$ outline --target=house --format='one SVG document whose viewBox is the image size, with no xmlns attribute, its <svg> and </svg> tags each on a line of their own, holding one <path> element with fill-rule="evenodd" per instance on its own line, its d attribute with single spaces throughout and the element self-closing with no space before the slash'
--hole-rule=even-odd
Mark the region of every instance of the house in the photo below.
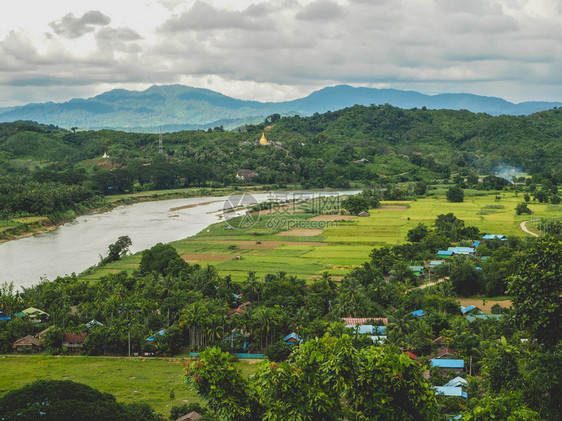
<svg viewBox="0 0 562 421">
<path fill-rule="evenodd" d="M 455 387 L 437 386 L 433 386 L 433 390 L 434 389 L 436 394 L 441 394 L 445 396 L 453 396 L 467 398 L 467 393 L 463 391 L 464 390 L 460 387 Z"/>
<path fill-rule="evenodd" d="M 88 328 L 100 326 L 104 326 L 103 324 L 94 319 L 92 319 L 92 320 L 84 325 Z"/>
<path fill-rule="evenodd" d="M 250 181 L 250 180 L 258 175 L 257 173 L 251 170 L 245 169 L 241 169 L 235 174 L 236 179 L 244 181 Z"/>
<path fill-rule="evenodd" d="M 66 333 L 63 335 L 62 346 L 67 348 L 70 350 L 82 350 L 84 342 L 88 333 L 83 332 L 79 334 L 70 333 Z"/>
<path fill-rule="evenodd" d="M 442 260 L 431 260 L 428 265 L 429 268 L 431 269 L 436 267 L 444 263 L 444 261 Z"/>
<path fill-rule="evenodd" d="M 241 314 L 245 312 L 244 308 L 239 308 L 241 307 L 234 309 L 233 309 L 228 312 L 226 316 L 228 318 L 232 316 L 237 314 Z"/>
<path fill-rule="evenodd" d="M 354 160 L 353 163 L 355 163 L 364 164 L 369 162 L 369 160 L 365 158 L 362 158 L 358 160 Z"/>
<path fill-rule="evenodd" d="M 146 337 L 146 341 L 153 344 L 153 343 L 158 341 L 159 337 L 161 337 L 165 335 L 165 330 L 161 330 L 150 336 L 147 339 Z"/>
<path fill-rule="evenodd" d="M 448 358 L 452 358 L 459 354 L 458 353 L 450 348 L 448 347 L 443 347 L 445 348 L 440 348 L 437 353 L 432 357 L 435 359 Z"/>
<path fill-rule="evenodd" d="M 453 252 L 448 250 L 439 250 L 437 253 L 438 256 L 453 256 Z"/>
<path fill-rule="evenodd" d="M 482 243 L 479 241 L 474 241 L 472 245 L 472 247 L 476 248 Z"/>
<path fill-rule="evenodd" d="M 482 240 L 489 240 L 498 239 L 502 241 L 506 241 L 507 239 L 508 238 L 504 235 L 492 234 L 487 234 L 482 237 Z"/>
<path fill-rule="evenodd" d="M 476 249 L 472 247 L 449 247 L 447 251 L 451 251 L 454 255 L 473 255 L 476 253 Z"/>
<path fill-rule="evenodd" d="M 457 376 L 442 386 L 445 387 L 468 387 L 468 381 L 465 379 L 459 376 Z"/>
<path fill-rule="evenodd" d="M 176 420 L 177 421 L 195 421 L 201 418 L 202 416 L 198 413 L 194 411 L 181 417 Z"/>
<path fill-rule="evenodd" d="M 293 345 L 297 345 L 303 342 L 303 340 L 294 332 L 291 333 L 283 338 L 283 342 L 284 342 L 287 344 Z"/>
<path fill-rule="evenodd" d="M 462 315 L 466 315 L 472 313 L 481 313 L 481 310 L 473 305 L 468 305 L 470 306 L 465 307 L 461 305 L 460 308 Z"/>
<path fill-rule="evenodd" d="M 0 321 L 6 320 L 4 321 L 10 321 L 11 319 L 11 317 L 10 317 L 5 313 L 1 311 L 0 312 Z"/>
<path fill-rule="evenodd" d="M 376 326 L 368 324 L 360 324 L 358 325 L 346 325 L 346 329 L 347 328 L 353 329 L 358 335 L 368 335 L 374 343 L 384 343 L 386 339 L 386 326 Z"/>
<path fill-rule="evenodd" d="M 39 309 L 32 307 L 30 307 L 16 314 L 16 317 L 29 317 L 32 323 L 37 324 L 45 322 L 49 320 L 49 315 L 45 312 Z"/>
<path fill-rule="evenodd" d="M 470 323 L 476 320 L 490 320 L 497 321 L 503 316 L 500 314 L 471 314 L 466 316 L 466 321 L 467 319 Z"/>
<path fill-rule="evenodd" d="M 415 354 L 409 351 L 405 351 L 404 354 L 406 354 L 410 359 L 415 360 L 418 358 Z"/>
<path fill-rule="evenodd" d="M 447 371 L 452 371 L 459 374 L 464 370 L 464 360 L 460 359 L 431 359 L 431 367 L 438 367 L 442 375 L 446 375 Z"/>
<path fill-rule="evenodd" d="M 410 265 L 409 268 L 414 274 L 416 276 L 420 276 L 424 274 L 425 267 L 424 266 L 420 266 Z"/>
<path fill-rule="evenodd" d="M 371 317 L 369 318 L 342 318 L 342 322 L 343 321 L 345 325 L 351 325 L 353 326 L 367 324 L 372 321 L 377 322 L 384 325 L 388 324 L 388 318 Z"/>
<path fill-rule="evenodd" d="M 363 211 L 359 213 L 358 216 L 361 217 L 368 217 L 370 216 L 369 212 L 365 211 Z"/>
<path fill-rule="evenodd" d="M 426 315 L 424 311 L 425 310 L 419 309 L 421 310 L 416 310 L 411 312 L 411 314 L 417 317 L 425 317 Z"/>
<path fill-rule="evenodd" d="M 40 350 L 40 346 L 39 339 L 30 335 L 28 335 L 19 339 L 14 342 L 13 347 L 16 352 L 23 352 L 32 351 L 36 352 Z"/>
</svg>

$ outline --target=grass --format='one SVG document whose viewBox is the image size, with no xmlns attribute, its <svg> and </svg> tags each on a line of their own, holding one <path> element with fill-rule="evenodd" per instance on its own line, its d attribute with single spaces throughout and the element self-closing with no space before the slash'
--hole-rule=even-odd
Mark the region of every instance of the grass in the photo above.
<svg viewBox="0 0 562 421">
<path fill-rule="evenodd" d="M 437 215 L 452 212 L 467 224 L 477 226 L 483 233 L 526 236 L 520 228 L 520 223 L 530 219 L 529 215 L 515 215 L 515 206 L 524 199 L 511 192 L 482 195 L 482 191 L 474 191 L 480 194 L 467 197 L 463 203 L 452 203 L 437 195 L 415 201 L 401 202 L 383 202 L 381 208 L 371 210 L 369 217 L 358 217 L 347 221 L 327 222 L 321 234 L 310 236 L 282 235 L 290 228 L 313 229 L 319 227 L 319 222 L 309 220 L 316 215 L 311 213 L 309 205 L 297 206 L 295 213 L 286 212 L 269 214 L 263 212 L 254 225 L 246 229 L 226 230 L 227 225 L 237 226 L 241 219 L 234 219 L 212 225 L 195 236 L 172 243 L 179 253 L 192 263 L 214 265 L 221 275 L 231 275 L 233 280 L 240 281 L 246 278 L 248 271 L 255 271 L 259 278 L 268 273 L 285 272 L 309 280 L 320 275 L 325 271 L 334 276 L 342 276 L 350 269 L 367 261 L 372 248 L 404 243 L 408 231 L 420 223 L 432 226 Z M 86 279 L 95 280 L 108 273 L 114 273 L 123 270 L 130 272 L 138 266 L 141 256 L 137 254 L 81 276 Z M 562 208 L 548 204 L 530 203 L 529 207 L 538 218 L 559 218 Z M 528 223 L 528 228 L 534 230 L 533 226 Z M 502 196 L 498 202 L 496 195 Z"/>
<path fill-rule="evenodd" d="M 190 402 L 199 401 L 199 396 L 185 385 L 184 367 L 189 358 L 145 358 L 107 357 L 63 357 L 36 355 L 8 355 L 0 357 L 0 394 L 20 388 L 37 379 L 70 380 L 83 383 L 101 391 L 115 395 L 118 401 L 127 403 L 136 402 L 148 402 L 156 411 L 168 416 L 172 406 Z M 235 365 L 247 376 L 255 372 L 256 365 L 242 360 Z M 175 395 L 174 399 L 170 399 L 170 392 L 173 388 Z"/>
</svg>

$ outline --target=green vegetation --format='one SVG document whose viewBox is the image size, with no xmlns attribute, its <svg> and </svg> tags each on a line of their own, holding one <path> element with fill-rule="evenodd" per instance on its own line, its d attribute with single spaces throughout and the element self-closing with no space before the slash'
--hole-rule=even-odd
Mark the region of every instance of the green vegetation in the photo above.
<svg viewBox="0 0 562 421">
<path fill-rule="evenodd" d="M 29 420 L 37 419 L 52 421 L 79 419 L 87 421 L 103 420 L 114 421 L 135 421 L 140 419 L 148 421 L 159 421 L 161 417 L 157 416 L 149 405 L 134 403 L 125 405 L 117 403 L 113 395 L 106 393 L 102 393 L 89 386 L 71 381 L 49 380 L 38 380 L 20 389 L 7 393 L 0 401 L 0 416 L 7 421 L 25 419 Z"/>
<path fill-rule="evenodd" d="M 436 416 L 436 401 L 428 381 L 423 378 L 421 367 L 405 355 L 389 352 L 377 347 L 369 347 L 359 350 L 353 347 L 350 336 L 345 335 L 338 339 L 326 338 L 309 341 L 294 351 L 289 362 L 261 364 L 256 375 L 248 380 L 235 370 L 230 356 L 216 348 L 208 349 L 201 354 L 201 361 L 187 366 L 188 380 L 222 420 L 300 419 L 312 421 L 319 420 L 358 419 L 403 420 L 434 420 Z"/>
<path fill-rule="evenodd" d="M 35 380 L 70 380 L 88 385 L 102 392 L 114 395 L 118 402 L 127 403 L 141 402 L 149 404 L 157 413 L 168 414 L 172 406 L 179 406 L 185 402 L 200 402 L 197 394 L 185 387 L 184 366 L 190 358 L 145 358 L 103 357 L 65 357 L 26 355 L 5 355 L 0 360 L 2 375 L 0 382 L 0 395 L 18 389 Z M 235 365 L 247 377 L 256 371 L 256 366 L 242 360 Z M 170 399 L 170 390 L 174 390 L 174 398 Z"/>
<path fill-rule="evenodd" d="M 167 356 L 203 350 L 202 360 L 189 367 L 193 384 L 210 405 L 209 417 L 240 419 L 302 415 L 302 419 L 360 418 L 378 414 L 383 418 L 445 419 L 460 413 L 481 420 L 494 413 L 525 419 L 551 419 L 560 413 L 560 379 L 547 373 L 560 372 L 560 337 L 554 332 L 560 324 L 560 237 L 559 208 L 561 114 L 559 109 L 524 117 L 492 117 L 460 111 L 401 110 L 388 106 L 357 107 L 307 118 L 281 117 L 236 131 L 186 132 L 165 134 L 165 154 L 157 154 L 157 136 L 107 131 L 71 132 L 27 122 L 0 125 L 0 233 L 7 236 L 49 221 L 56 222 L 98 206 L 110 206 L 103 195 L 123 203 L 162 194 L 190 194 L 213 187 L 277 186 L 330 187 L 365 186 L 366 193 L 340 202 L 328 199 L 255 207 L 251 218 L 229 219 L 212 226 L 193 237 L 167 245 L 160 244 L 134 256 L 123 255 L 130 243 L 124 236 L 112 245 L 103 264 L 80 275 L 45 281 L 17 292 L 7 283 L 0 288 L 0 310 L 13 320 L 0 320 L 0 350 L 8 354 L 17 339 L 42 332 L 40 345 L 46 354 L 69 354 L 64 335 L 86 333 L 80 352 L 93 357 L 66 357 L 59 363 L 86 367 L 84 382 L 123 401 L 135 401 L 145 372 L 160 370 L 145 389 L 150 404 L 163 413 L 185 400 L 197 400 L 181 384 L 181 361 L 151 360 L 116 358 L 114 366 L 106 367 L 97 356 L 133 354 Z M 435 397 L 420 374 L 437 350 L 436 337 L 469 364 L 469 400 Z M 273 359 L 285 359 L 287 350 L 278 341 L 293 331 L 306 343 L 280 364 L 263 363 L 252 380 L 236 373 L 228 352 L 269 350 Z M 471 320 L 460 315 L 459 296 L 503 296 L 509 289 L 514 309 L 494 307 L 496 317 Z M 381 347 L 345 324 L 342 317 L 386 318 L 385 341 Z M 508 238 L 488 240 L 479 245 L 475 256 L 453 256 L 434 268 L 424 268 L 437 251 L 453 245 L 469 247 L 484 234 L 502 234 Z M 50 357 L 5 357 L 0 362 L 15 367 L 20 360 L 58 375 Z M 13 391 L 35 375 L 7 368 L 0 389 Z M 491 174 L 500 163 L 522 168 L 531 176 L 515 178 L 515 184 Z M 18 313 L 31 305 L 50 314 L 45 326 Z M 536 225 L 528 228 L 554 236 L 523 239 L 522 223 L 529 219 Z M 439 387 L 454 375 L 432 368 L 429 383 Z M 253 141 L 265 131 L 272 144 L 261 146 Z M 59 377 L 83 381 L 73 368 Z M 256 173 L 248 180 L 235 175 L 244 168 Z M 402 353 L 407 350 L 421 357 L 414 363 Z M 426 318 L 415 317 L 412 312 L 423 308 Z M 100 158 L 107 149 L 110 158 Z"/>
</svg>

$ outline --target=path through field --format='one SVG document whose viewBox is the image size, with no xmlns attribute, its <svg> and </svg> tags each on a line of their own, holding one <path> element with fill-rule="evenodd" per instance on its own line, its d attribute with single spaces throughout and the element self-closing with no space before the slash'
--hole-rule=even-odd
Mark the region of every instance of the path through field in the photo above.
<svg viewBox="0 0 562 421">
<path fill-rule="evenodd" d="M 521 221 L 520 227 L 524 232 L 533 236 L 537 237 L 540 236 L 536 234 L 527 229 L 526 224 L 527 222 L 531 222 L 529 221 L 523 221 L 522 223 Z"/>
</svg>

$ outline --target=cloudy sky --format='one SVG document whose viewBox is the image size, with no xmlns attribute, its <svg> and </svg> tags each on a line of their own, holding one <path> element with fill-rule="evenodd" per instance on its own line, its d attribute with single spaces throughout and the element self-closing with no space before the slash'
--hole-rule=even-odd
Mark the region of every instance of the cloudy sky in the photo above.
<svg viewBox="0 0 562 421">
<path fill-rule="evenodd" d="M 141 90 L 148 88 L 152 81 L 159 85 L 176 83 L 212 89 L 237 98 L 273 101 L 294 99 L 326 86 L 342 84 L 415 90 L 425 93 L 463 92 L 502 97 L 514 102 L 533 100 L 562 101 L 562 0 L 152 0 L 51 0 L 19 0 L 3 4 L 0 16 L 0 106 L 18 105 L 30 102 L 63 101 L 76 97 L 90 97 L 114 88 Z"/>
</svg>

